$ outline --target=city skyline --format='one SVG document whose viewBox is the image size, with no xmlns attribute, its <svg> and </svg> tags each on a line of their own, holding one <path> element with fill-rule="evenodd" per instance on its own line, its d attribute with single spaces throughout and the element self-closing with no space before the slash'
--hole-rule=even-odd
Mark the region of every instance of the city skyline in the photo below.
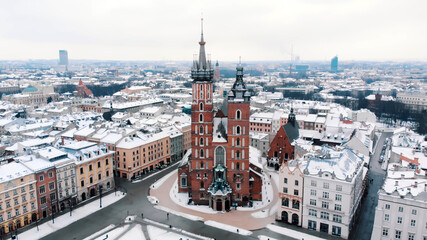
<svg viewBox="0 0 427 240">
<path fill-rule="evenodd" d="M 308 1 L 271 1 L 267 3 L 256 1 L 237 1 L 230 4 L 223 1 L 187 1 L 178 3 L 173 1 L 153 2 L 126 1 L 120 3 L 112 1 L 84 1 L 62 2 L 50 1 L 28 2 L 20 1 L 3 3 L 0 15 L 2 31 L 0 35 L 0 60 L 56 59 L 58 49 L 66 49 L 70 54 L 70 59 L 123 60 L 191 60 L 197 50 L 194 46 L 197 42 L 201 15 L 205 20 L 205 34 L 207 53 L 211 55 L 212 60 L 237 61 L 239 55 L 246 61 L 285 61 L 297 56 L 303 61 L 329 61 L 336 54 L 342 61 L 427 61 L 427 50 L 422 44 L 427 41 L 427 34 L 421 30 L 427 20 L 423 10 L 427 8 L 427 3 L 423 1 L 406 2 L 399 0 L 388 1 L 386 5 L 381 1 L 340 1 L 330 0 L 319 3 Z"/>
</svg>

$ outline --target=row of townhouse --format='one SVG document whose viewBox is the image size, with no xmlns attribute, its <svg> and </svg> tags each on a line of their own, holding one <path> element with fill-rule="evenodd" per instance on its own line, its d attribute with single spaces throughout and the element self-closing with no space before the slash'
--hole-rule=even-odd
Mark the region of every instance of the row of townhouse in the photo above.
<svg viewBox="0 0 427 240">
<path fill-rule="evenodd" d="M 114 130 L 109 130 L 105 128 L 97 128 L 90 125 L 79 130 L 75 129 L 70 129 L 61 135 L 63 145 L 67 140 L 88 141 L 107 146 L 108 149 L 116 152 L 114 155 L 114 174 L 124 178 L 130 179 L 139 176 L 155 169 L 163 165 L 182 159 L 183 155 L 191 147 L 191 129 L 189 124 L 181 124 L 176 126 L 174 125 L 160 129 L 160 132 L 152 134 L 150 133 L 144 134 L 136 129 L 128 127 Z M 160 142 L 161 146 L 157 150 L 157 146 L 152 146 L 148 143 L 159 141 L 159 135 L 162 139 Z M 144 150 L 146 144 L 152 150 L 145 152 L 139 152 Z M 132 156 L 123 156 L 128 150 Z M 127 160 L 133 160 L 128 163 Z M 141 150 L 136 148 L 142 147 Z M 160 154 L 164 149 L 164 153 Z"/>
<path fill-rule="evenodd" d="M 0 165 L 0 236 L 45 217 L 73 206 L 94 196 L 98 196 L 101 191 L 107 191 L 114 188 L 113 167 L 113 151 L 109 151 L 106 147 L 90 142 L 83 141 L 64 146 L 60 149 L 52 147 L 47 147 L 36 151 L 32 154 L 16 157 L 13 162 Z"/>
<path fill-rule="evenodd" d="M 280 204 L 276 219 L 312 230 L 323 232 L 347 239 L 356 218 L 362 197 L 366 187 L 367 168 L 364 164 L 368 161 L 365 156 L 356 154 L 353 150 L 346 148 L 339 149 L 323 146 L 320 150 L 305 155 L 299 159 L 283 162 L 279 170 L 279 192 Z"/>
<path fill-rule="evenodd" d="M 410 240 L 421 239 L 427 240 L 427 143 L 425 137 L 403 128 L 395 131 L 392 137 L 388 141 L 392 147 L 384 147 L 385 166 L 387 173 L 384 183 L 378 192 L 378 203 L 375 209 L 375 220 L 371 239 L 406 239 Z"/>
</svg>

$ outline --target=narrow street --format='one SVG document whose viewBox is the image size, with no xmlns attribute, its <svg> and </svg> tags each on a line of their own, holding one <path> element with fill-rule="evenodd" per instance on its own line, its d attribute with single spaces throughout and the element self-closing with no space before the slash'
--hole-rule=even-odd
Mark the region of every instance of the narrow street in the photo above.
<svg viewBox="0 0 427 240">
<path fill-rule="evenodd" d="M 380 157 L 382 149 L 384 145 L 387 138 L 392 136 L 392 132 L 383 132 L 377 141 L 374 151 L 371 157 L 370 168 L 368 175 L 369 179 L 373 179 L 372 183 L 368 185 L 367 195 L 362 199 L 360 214 L 352 230 L 350 235 L 350 239 L 359 240 L 369 240 L 371 237 L 374 222 L 375 214 L 375 209 L 377 205 L 378 201 L 378 195 L 377 193 L 383 183 L 386 172 L 381 169 L 381 165 L 378 161 Z"/>
</svg>

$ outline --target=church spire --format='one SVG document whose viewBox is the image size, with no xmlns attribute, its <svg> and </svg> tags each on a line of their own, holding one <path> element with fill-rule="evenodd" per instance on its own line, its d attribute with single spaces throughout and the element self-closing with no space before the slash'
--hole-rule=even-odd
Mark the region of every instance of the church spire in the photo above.
<svg viewBox="0 0 427 240">
<path fill-rule="evenodd" d="M 192 78 L 195 80 L 211 81 L 213 77 L 213 70 L 211 66 L 211 62 L 206 58 L 205 46 L 206 42 L 204 41 L 203 26 L 203 18 L 201 18 L 201 39 L 199 43 L 200 47 L 198 60 L 195 59 L 193 63 L 192 72 Z"/>
<path fill-rule="evenodd" d="M 203 33 L 203 18 L 201 18 L 201 41 L 199 42 L 200 46 L 199 57 L 199 69 L 202 70 L 206 70 L 207 68 L 207 63 L 206 59 L 205 46 L 204 48 L 205 43 Z"/>
</svg>

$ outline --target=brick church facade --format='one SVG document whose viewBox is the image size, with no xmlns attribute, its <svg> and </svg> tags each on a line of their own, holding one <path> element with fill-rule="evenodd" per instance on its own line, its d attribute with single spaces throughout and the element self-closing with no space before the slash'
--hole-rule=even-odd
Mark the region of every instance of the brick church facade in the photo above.
<svg viewBox="0 0 427 240">
<path fill-rule="evenodd" d="M 299 138 L 299 127 L 294 113 L 292 108 L 290 115 L 289 113 L 288 121 L 285 125 L 281 126 L 273 140 L 270 145 L 270 149 L 268 153 L 268 162 L 269 166 L 274 167 L 277 171 L 282 164 L 282 163 L 294 158 L 295 147 L 292 144 L 293 141 Z"/>
<path fill-rule="evenodd" d="M 229 210 L 231 206 L 247 206 L 254 200 L 262 200 L 262 185 L 261 170 L 250 164 L 249 157 L 249 147 L 250 143 L 249 134 L 250 102 L 250 94 L 243 79 L 243 67 L 239 65 L 237 69 L 236 80 L 225 101 L 222 110 L 214 109 L 213 102 L 213 87 L 214 71 L 210 61 L 206 59 L 205 44 L 202 31 L 200 46 L 199 59 L 194 61 L 191 72 L 191 76 L 193 80 L 192 87 L 193 95 L 191 117 L 192 121 L 191 128 L 191 150 L 187 153 L 179 167 L 178 172 L 179 192 L 187 192 L 194 203 L 201 205 L 208 205 L 215 210 L 222 211 Z"/>
</svg>

